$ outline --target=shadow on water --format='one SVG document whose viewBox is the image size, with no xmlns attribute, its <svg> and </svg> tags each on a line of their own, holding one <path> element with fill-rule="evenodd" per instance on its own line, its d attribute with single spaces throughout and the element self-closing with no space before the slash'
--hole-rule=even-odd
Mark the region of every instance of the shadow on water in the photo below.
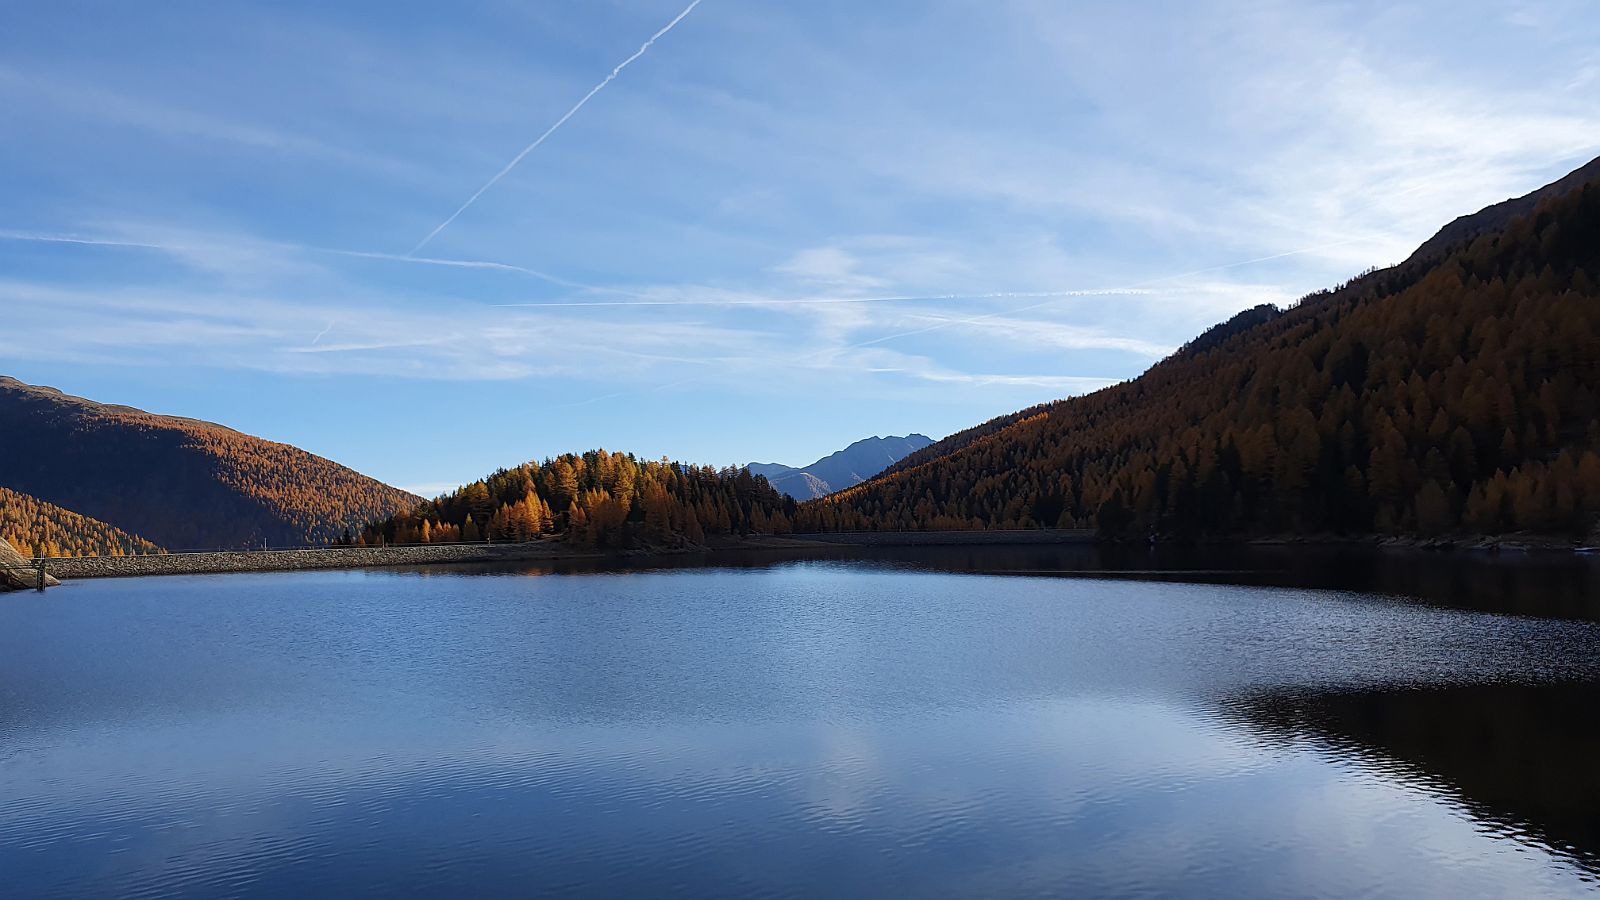
<svg viewBox="0 0 1600 900">
<path fill-rule="evenodd" d="M 1442 608 L 1600 622 L 1600 557 L 1555 552 L 1529 553 L 1434 552 L 1334 546 L 1133 547 L 1082 545 L 869 548 L 840 547 L 794 550 L 729 551 L 644 558 L 560 561 L 534 564 L 497 563 L 404 569 L 413 573 L 508 575 L 582 574 L 705 568 L 757 569 L 796 564 L 844 564 L 962 574 L 1113 578 L 1351 591 L 1405 598 Z"/>
<path fill-rule="evenodd" d="M 1230 703 L 1223 714 L 1288 747 L 1310 743 L 1357 764 L 1452 796 L 1486 833 L 1535 842 L 1571 859 L 1600 877 L 1600 738 L 1600 684 L 1495 684 L 1256 696 Z"/>
</svg>

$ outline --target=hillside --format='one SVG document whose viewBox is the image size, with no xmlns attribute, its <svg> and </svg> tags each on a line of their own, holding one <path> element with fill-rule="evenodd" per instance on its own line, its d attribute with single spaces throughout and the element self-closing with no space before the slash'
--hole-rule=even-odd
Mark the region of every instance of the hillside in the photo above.
<svg viewBox="0 0 1600 900">
<path fill-rule="evenodd" d="M 151 414 L 137 409 L 101 404 L 0 376 L 0 485 L 139 535 L 169 549 L 322 543 L 366 522 L 412 506 L 421 499 L 297 448 L 256 438 L 209 422 Z"/>
<path fill-rule="evenodd" d="M 357 539 L 365 544 L 426 543 L 488 540 L 520 542 L 555 536 L 581 547 L 603 549 L 674 549 L 705 546 L 708 536 L 789 533 L 796 503 L 773 488 L 766 479 L 745 469 L 717 469 L 674 462 L 641 460 L 632 455 L 598 450 L 580 454 L 570 454 L 501 471 L 364 528 Z"/>
<path fill-rule="evenodd" d="M 953 437 L 867 484 L 802 506 L 797 525 L 800 530 L 983 528 L 1043 526 L 1096 527 L 1111 537 L 1231 536 L 1274 533 L 1415 534 L 1527 532 L 1575 537 L 1591 532 L 1600 511 L 1600 164 L 1593 163 L 1548 188 L 1453 222 L 1403 263 L 1306 298 L 1286 311 L 1253 310 L 1217 327 L 1130 382 L 1044 406 Z"/>
<path fill-rule="evenodd" d="M 0 486 L 0 537 L 28 556 L 116 556 L 161 553 L 161 547 L 108 524 Z"/>
<path fill-rule="evenodd" d="M 775 463 L 751 463 L 748 467 L 752 473 L 764 476 L 781 492 L 798 500 L 812 499 L 856 485 L 877 474 L 911 454 L 934 443 L 921 433 L 904 436 L 873 437 L 860 440 L 805 467 L 795 468 Z"/>
</svg>

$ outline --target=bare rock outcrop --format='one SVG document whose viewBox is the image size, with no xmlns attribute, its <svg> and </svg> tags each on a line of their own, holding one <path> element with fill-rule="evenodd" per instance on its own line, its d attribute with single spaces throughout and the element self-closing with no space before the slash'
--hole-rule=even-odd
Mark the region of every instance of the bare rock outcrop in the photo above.
<svg viewBox="0 0 1600 900">
<path fill-rule="evenodd" d="M 32 560 L 23 556 L 5 539 L 0 538 L 0 590 L 14 590 L 31 589 L 37 587 L 37 578 Z M 46 586 L 55 586 L 60 583 L 53 577 L 46 574 Z"/>
</svg>

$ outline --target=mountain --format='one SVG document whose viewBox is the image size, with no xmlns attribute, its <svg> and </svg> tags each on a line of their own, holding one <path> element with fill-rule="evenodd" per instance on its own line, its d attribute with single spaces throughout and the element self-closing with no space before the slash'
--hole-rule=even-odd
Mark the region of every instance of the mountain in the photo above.
<svg viewBox="0 0 1600 900">
<path fill-rule="evenodd" d="M 1367 273 L 1338 288 L 1310 295 L 1287 309 L 1256 308 L 1216 326 L 1132 381 L 999 419 L 929 447 L 874 480 L 800 507 L 797 530 L 983 528 L 1040 526 L 1093 527 L 1112 537 L 1210 537 L 1292 533 L 1432 535 L 1522 532 L 1575 537 L 1591 532 L 1600 516 L 1600 168 L 1599 159 L 1549 187 L 1452 222 L 1399 266 Z"/>
<path fill-rule="evenodd" d="M 833 492 L 828 483 L 815 475 L 803 470 L 775 463 L 753 463 L 748 466 L 751 472 L 765 477 L 784 495 L 800 500 L 811 499 Z"/>
<path fill-rule="evenodd" d="M 905 436 L 873 437 L 857 441 L 845 448 L 802 468 L 795 468 L 775 463 L 751 463 L 748 467 L 752 473 L 766 477 L 781 492 L 798 500 L 814 499 L 863 482 L 913 453 L 933 444 L 933 440 L 919 433 Z"/>
<path fill-rule="evenodd" d="M 630 454 L 608 452 L 602 449 L 529 463 L 501 471 L 364 528 L 358 539 L 364 543 L 424 543 L 489 540 L 522 542 L 554 536 L 581 547 L 615 550 L 642 549 L 660 550 L 704 547 L 709 536 L 789 533 L 795 501 L 777 492 L 765 478 L 746 469 L 722 469 L 665 461 L 642 460 Z"/>
<path fill-rule="evenodd" d="M 0 487 L 0 538 L 31 556 L 117 556 L 159 553 L 163 551 L 157 545 L 103 522 L 89 518 L 4 487 Z"/>
<path fill-rule="evenodd" d="M 324 543 L 373 519 L 413 506 L 421 499 L 294 447 L 257 438 L 212 423 L 153 414 L 129 407 L 105 405 L 0 375 L 0 485 L 145 538 L 169 549 Z"/>
</svg>

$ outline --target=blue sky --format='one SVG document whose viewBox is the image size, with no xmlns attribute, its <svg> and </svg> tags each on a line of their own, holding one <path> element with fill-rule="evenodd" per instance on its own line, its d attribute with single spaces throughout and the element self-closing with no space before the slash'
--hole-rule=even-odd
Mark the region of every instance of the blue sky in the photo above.
<svg viewBox="0 0 1600 900">
<path fill-rule="evenodd" d="M 1600 12 L 1590 0 L 1535 2 L 880 2 L 704 0 L 417 252 L 416 245 L 686 6 L 686 0 L 422 3 L 54 2 L 11 2 L 0 14 L 0 372 L 103 400 L 213 420 L 318 452 L 392 483 L 430 493 L 524 459 L 597 446 L 720 464 L 758 460 L 803 464 L 868 434 L 947 433 L 1008 411 L 1129 378 L 1211 323 L 1259 302 L 1283 302 L 1404 256 L 1448 219 L 1547 182 L 1600 153 Z"/>
</svg>

